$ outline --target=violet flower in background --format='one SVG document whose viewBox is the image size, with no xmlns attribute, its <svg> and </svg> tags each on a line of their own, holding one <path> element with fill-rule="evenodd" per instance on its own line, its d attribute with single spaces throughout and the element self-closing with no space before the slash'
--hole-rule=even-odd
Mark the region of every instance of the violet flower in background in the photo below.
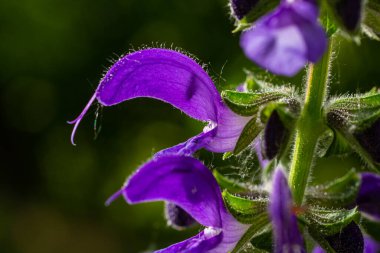
<svg viewBox="0 0 380 253">
<path fill-rule="evenodd" d="M 327 41 L 325 33 L 318 21 L 319 10 L 316 1 L 312 0 L 282 0 L 280 4 L 276 9 L 260 19 L 248 30 L 243 33 L 241 37 L 241 46 L 247 57 L 261 66 L 276 74 L 288 76 L 293 76 L 309 62 L 317 62 L 321 57 L 326 49 Z"/>
<path fill-rule="evenodd" d="M 358 206 L 360 211 L 374 220 L 380 222 L 380 175 L 372 173 L 361 173 L 361 183 L 356 203 Z"/>
<path fill-rule="evenodd" d="M 169 149 L 162 151 L 159 155 L 174 153 L 184 155 L 190 155 L 200 148 L 204 148 L 214 152 L 224 152 L 233 150 L 242 130 L 251 117 L 243 117 L 234 113 L 225 105 L 212 80 L 199 64 L 192 59 L 176 51 L 165 49 L 146 49 L 129 54 L 117 61 L 109 70 L 101 81 L 96 91 L 80 115 L 74 121 L 68 122 L 74 125 L 71 140 L 73 144 L 76 130 L 80 122 L 96 98 L 102 106 L 110 106 L 118 104 L 124 101 L 140 97 L 154 98 L 171 104 L 193 118 L 208 123 L 203 132 L 187 141 Z"/>
<path fill-rule="evenodd" d="M 273 175 L 272 191 L 270 197 L 269 212 L 271 216 L 273 226 L 274 244 L 274 253 L 281 253 L 286 252 L 293 253 L 306 253 L 305 244 L 301 234 L 300 233 L 298 228 L 297 219 L 293 211 L 293 202 L 290 189 L 283 171 L 281 168 L 277 168 Z"/>
<path fill-rule="evenodd" d="M 108 204 L 122 194 L 128 203 L 133 204 L 155 201 L 165 201 L 173 203 L 181 208 L 198 222 L 206 228 L 197 235 L 182 242 L 172 245 L 165 249 L 156 251 L 162 253 L 174 253 L 183 252 L 202 253 L 206 252 L 221 253 L 229 252 L 234 249 L 236 244 L 247 230 L 249 226 L 242 224 L 237 221 L 229 214 L 224 205 L 220 189 L 211 171 L 199 161 L 191 157 L 183 156 L 162 156 L 152 160 L 145 164 L 128 180 L 123 188 L 112 196 L 107 203 Z"/>
</svg>

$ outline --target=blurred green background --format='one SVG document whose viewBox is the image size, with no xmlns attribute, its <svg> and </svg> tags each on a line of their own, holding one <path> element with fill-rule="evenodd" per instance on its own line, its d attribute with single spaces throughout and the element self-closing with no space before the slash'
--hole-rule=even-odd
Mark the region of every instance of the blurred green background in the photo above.
<svg viewBox="0 0 380 253">
<path fill-rule="evenodd" d="M 145 99 L 137 99 L 103 111 L 102 130 L 95 142 L 93 128 L 95 107 L 90 111 L 77 132 L 77 147 L 72 146 L 69 140 L 72 127 L 65 122 L 75 118 L 90 98 L 98 82 L 113 60 L 133 49 L 146 45 L 162 45 L 180 47 L 195 55 L 205 63 L 219 88 L 238 84 L 244 80 L 243 68 L 250 68 L 253 64 L 245 59 L 238 45 L 239 36 L 231 33 L 233 25 L 228 13 L 227 0 L 111 0 L 80 0 L 76 1 L 42 0 L 0 0 L 0 119 L 1 123 L 0 162 L 0 253 L 103 252 L 142 252 L 163 247 L 194 234 L 199 228 L 184 232 L 177 232 L 167 227 L 163 215 L 162 203 L 128 206 L 121 198 L 106 208 L 103 202 L 123 184 L 126 177 L 156 151 L 183 141 L 200 131 L 202 126 L 166 104 Z M 333 94 L 367 90 L 380 82 L 380 43 L 363 40 L 360 46 L 342 39 L 336 54 L 331 90 Z M 349 168 L 352 162 L 346 159 L 329 166 L 323 166 L 329 161 L 322 161 L 315 174 L 337 175 L 343 164 Z M 301 73 L 294 81 L 298 82 L 303 78 Z"/>
</svg>

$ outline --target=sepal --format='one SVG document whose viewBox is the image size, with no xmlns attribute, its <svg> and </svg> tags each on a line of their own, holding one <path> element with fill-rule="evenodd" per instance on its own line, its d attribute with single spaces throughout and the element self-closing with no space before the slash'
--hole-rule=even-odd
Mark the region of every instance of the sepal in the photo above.
<svg viewBox="0 0 380 253">
<path fill-rule="evenodd" d="M 248 147 L 259 134 L 262 130 L 263 129 L 263 125 L 259 121 L 255 115 L 245 126 L 243 130 L 240 135 L 233 152 L 234 154 L 238 154 L 243 151 L 246 147 Z"/>
<path fill-rule="evenodd" d="M 263 197 L 251 198 L 245 198 L 241 196 L 234 195 L 225 190 L 222 195 L 226 206 L 229 212 L 233 215 L 235 219 L 244 224 L 253 224 L 259 215 L 266 213 L 268 203 L 268 199 Z"/>
<path fill-rule="evenodd" d="M 251 116 L 255 114 L 259 111 L 260 107 L 274 101 L 279 101 L 288 97 L 289 97 L 285 92 L 279 91 L 256 92 L 258 93 L 251 92 L 242 92 L 226 90 L 222 92 L 222 97 L 224 101 L 232 111 L 242 116 Z"/>
<path fill-rule="evenodd" d="M 225 176 L 220 173 L 216 170 L 215 171 L 214 169 L 213 174 L 220 187 L 229 191 L 230 192 L 237 193 L 242 192 L 246 192 L 247 190 L 241 183 L 231 178 Z"/>
<path fill-rule="evenodd" d="M 330 236 L 338 233 L 353 221 L 359 220 L 360 215 L 356 207 L 350 210 L 342 209 L 326 209 L 318 207 L 311 207 L 304 213 L 300 217 L 304 221 L 311 230 L 317 231 L 325 236 Z"/>
<path fill-rule="evenodd" d="M 360 178 L 353 169 L 344 176 L 335 180 L 324 185 L 318 185 L 313 187 L 309 187 L 306 193 L 307 204 L 327 206 L 332 207 L 339 207 L 352 205 L 355 201 L 359 191 L 360 183 L 361 182 Z"/>
</svg>

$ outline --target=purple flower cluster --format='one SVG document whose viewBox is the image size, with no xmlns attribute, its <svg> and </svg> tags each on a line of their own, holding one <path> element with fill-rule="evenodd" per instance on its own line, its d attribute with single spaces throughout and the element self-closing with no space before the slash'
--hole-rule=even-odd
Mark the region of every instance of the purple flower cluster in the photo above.
<svg viewBox="0 0 380 253">
<path fill-rule="evenodd" d="M 242 33 L 240 44 L 247 57 L 261 66 L 276 74 L 287 76 L 293 76 L 309 62 L 317 62 L 321 57 L 326 49 L 327 41 L 324 30 L 318 22 L 319 10 L 316 0 L 281 0 L 279 6 L 269 13 L 259 19 L 253 24 L 251 28 Z M 245 13 L 252 3 L 245 0 L 232 0 L 231 4 L 238 18 Z M 246 7 L 245 11 L 240 10 L 244 7 Z"/>
<path fill-rule="evenodd" d="M 128 203 L 133 204 L 154 201 L 165 201 L 169 207 L 185 216 L 179 225 L 193 224 L 194 220 L 205 227 L 200 233 L 184 241 L 156 252 L 174 253 L 183 252 L 202 253 L 206 252 L 223 253 L 231 252 L 249 229 L 249 225 L 240 223 L 230 214 L 225 205 L 221 194 L 221 190 L 212 173 L 203 163 L 192 157 L 193 153 L 202 148 L 215 152 L 232 151 L 244 127 L 251 118 L 240 116 L 231 111 L 223 102 L 210 77 L 194 60 L 178 52 L 165 49 L 145 49 L 125 56 L 113 65 L 101 81 L 95 93 L 77 119 L 71 122 L 74 126 L 72 137 L 73 144 L 75 132 L 80 122 L 95 99 L 103 106 L 111 106 L 138 97 L 146 97 L 161 100 L 174 106 L 193 118 L 208 123 L 203 132 L 178 145 L 159 152 L 149 161 L 140 167 L 127 181 L 124 186 L 107 201 L 108 205 L 119 196 L 123 196 Z M 293 201 L 284 170 L 278 166 L 273 174 L 268 209 L 269 216 L 273 226 L 274 248 L 275 253 L 287 252 L 291 253 L 306 252 L 304 239 L 301 234 Z M 380 176 L 365 172 L 361 178 L 361 185 L 356 203 L 363 214 L 380 222 Z M 379 244 L 367 238 L 365 242 L 365 252 L 370 253 L 379 248 Z M 269 164 L 261 156 L 260 141 L 256 140 L 255 145 L 261 164 Z M 168 216 L 177 214 L 169 210 Z"/>
</svg>

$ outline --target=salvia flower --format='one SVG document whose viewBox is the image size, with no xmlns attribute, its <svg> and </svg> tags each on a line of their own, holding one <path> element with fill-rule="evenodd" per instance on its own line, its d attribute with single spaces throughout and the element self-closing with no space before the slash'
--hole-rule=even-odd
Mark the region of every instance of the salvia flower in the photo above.
<svg viewBox="0 0 380 253">
<path fill-rule="evenodd" d="M 269 213 L 270 211 L 273 226 L 275 253 L 281 253 L 285 252 L 292 253 L 306 253 L 304 241 L 299 231 L 296 217 L 293 211 L 293 202 L 290 190 L 284 173 L 281 168 L 277 168 L 273 176 L 272 191 L 270 197 Z"/>
<path fill-rule="evenodd" d="M 312 0 L 282 0 L 279 6 L 273 11 L 259 19 L 251 28 L 243 33 L 241 37 L 241 46 L 247 57 L 261 66 L 276 74 L 288 76 L 293 76 L 309 62 L 317 62 L 321 57 L 326 49 L 327 41 L 325 33 L 318 21 L 319 10 L 316 1 Z"/>
<path fill-rule="evenodd" d="M 232 251 L 249 226 L 239 223 L 226 209 L 224 205 L 220 189 L 210 170 L 199 161 L 191 157 L 185 156 L 163 156 L 153 159 L 144 165 L 128 180 L 123 188 L 111 197 L 107 204 L 122 194 L 127 202 L 131 204 L 154 201 L 166 201 L 175 204 L 181 208 L 198 222 L 206 228 L 195 236 L 182 242 L 175 244 L 165 249 L 156 251 L 162 253 L 175 253 L 184 252 L 201 253 L 205 252 L 224 253 Z"/>
<path fill-rule="evenodd" d="M 168 103 L 179 109 L 191 117 L 200 121 L 209 122 L 203 132 L 187 141 L 162 152 L 158 155 L 173 153 L 184 155 L 190 155 L 200 148 L 205 148 L 214 152 L 225 152 L 233 149 L 242 130 L 250 118 L 237 115 L 223 104 L 222 99 L 209 75 L 192 59 L 176 51 L 165 49 L 145 49 L 125 56 L 116 62 L 104 76 L 94 94 L 80 115 L 73 121 L 68 123 L 74 124 L 71 140 L 73 144 L 76 130 L 80 122 L 92 104 L 96 99 L 102 106 L 110 106 L 118 104 L 124 101 L 140 97 L 154 98 Z"/>
</svg>

